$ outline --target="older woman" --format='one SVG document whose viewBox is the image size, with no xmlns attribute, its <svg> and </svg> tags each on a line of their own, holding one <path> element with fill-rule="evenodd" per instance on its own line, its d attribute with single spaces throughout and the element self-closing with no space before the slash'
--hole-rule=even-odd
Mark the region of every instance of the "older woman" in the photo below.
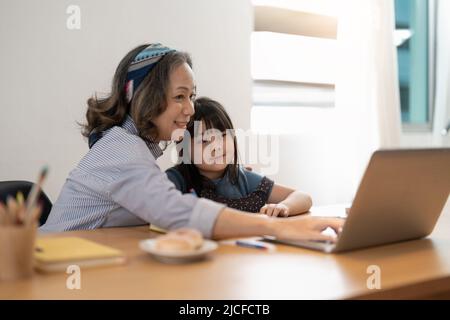
<svg viewBox="0 0 450 320">
<path fill-rule="evenodd" d="M 95 97 L 88 100 L 87 122 L 82 133 L 89 138 L 90 149 L 77 166 L 69 175 L 46 223 L 40 228 L 42 232 L 138 225 L 150 223 L 169 229 L 188 226 L 199 230 L 205 237 L 216 238 L 268 235 L 294 240 L 334 240 L 320 232 L 330 226 L 337 231 L 342 227 L 342 220 L 307 217 L 273 218 L 263 215 L 250 215 L 215 202 L 179 192 L 157 165 L 156 160 L 162 153 L 158 143 L 180 138 L 194 112 L 193 105 L 196 90 L 191 60 L 188 54 L 171 49 L 158 44 L 137 46 L 121 60 L 114 76 L 112 90 L 109 96 L 103 99 Z"/>
</svg>

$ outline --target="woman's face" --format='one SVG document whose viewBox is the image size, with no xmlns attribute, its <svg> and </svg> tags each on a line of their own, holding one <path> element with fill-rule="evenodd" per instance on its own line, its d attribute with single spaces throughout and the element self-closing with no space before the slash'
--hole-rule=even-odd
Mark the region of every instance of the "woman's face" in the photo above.
<svg viewBox="0 0 450 320">
<path fill-rule="evenodd" d="M 169 77 L 170 82 L 167 94 L 167 108 L 163 113 L 153 120 L 153 122 L 156 126 L 158 131 L 158 141 L 177 141 L 182 138 L 187 124 L 194 113 L 193 101 L 195 97 L 195 90 L 194 75 L 192 70 L 188 64 L 184 63 L 173 70 Z"/>
<path fill-rule="evenodd" d="M 203 121 L 198 123 L 197 132 L 191 140 L 191 161 L 196 165 L 200 172 L 202 174 L 212 179 L 221 177 L 228 164 L 233 164 L 234 160 L 234 139 L 231 131 L 222 132 L 216 129 L 211 129 L 205 130 L 206 127 Z"/>
</svg>

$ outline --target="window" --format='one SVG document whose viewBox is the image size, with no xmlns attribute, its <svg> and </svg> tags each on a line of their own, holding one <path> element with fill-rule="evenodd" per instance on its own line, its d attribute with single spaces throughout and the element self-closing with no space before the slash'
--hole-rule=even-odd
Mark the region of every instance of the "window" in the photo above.
<svg viewBox="0 0 450 320">
<path fill-rule="evenodd" d="M 402 121 L 406 130 L 430 129 L 433 109 L 434 81 L 434 0 L 395 0 L 395 18 L 396 24 L 395 39 L 398 53 L 399 79 Z"/>
<path fill-rule="evenodd" d="M 336 73 L 336 65 L 335 56 L 328 54 L 336 51 L 337 18 L 330 15 L 326 15 L 321 12 L 320 4 L 327 9 L 332 8 L 328 1 L 259 1 L 253 0 L 254 8 L 255 25 L 251 40 L 251 61 L 253 84 L 253 107 L 262 107 L 266 106 L 277 107 L 334 107 L 334 93 Z M 312 5 L 317 7 L 305 7 L 305 4 Z"/>
</svg>

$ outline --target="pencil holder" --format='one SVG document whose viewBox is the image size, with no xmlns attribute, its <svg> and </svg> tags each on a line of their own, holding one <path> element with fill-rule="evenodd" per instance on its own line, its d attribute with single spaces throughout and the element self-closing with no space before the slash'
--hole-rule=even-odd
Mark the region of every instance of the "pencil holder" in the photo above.
<svg viewBox="0 0 450 320">
<path fill-rule="evenodd" d="M 29 225 L 12 225 L 0 226 L 0 281 L 15 280 L 30 277 L 33 273 L 34 247 L 37 229 L 37 224 L 31 224 Z"/>
</svg>

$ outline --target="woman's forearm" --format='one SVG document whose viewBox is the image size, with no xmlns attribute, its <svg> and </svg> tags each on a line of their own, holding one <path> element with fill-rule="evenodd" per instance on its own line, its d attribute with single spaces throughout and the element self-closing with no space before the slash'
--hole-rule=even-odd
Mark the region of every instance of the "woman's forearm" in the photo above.
<svg viewBox="0 0 450 320">
<path fill-rule="evenodd" d="M 219 215 L 216 221 L 213 231 L 213 239 L 220 239 L 238 237 L 245 237 L 267 235 L 273 235 L 273 231 L 271 227 L 271 223 L 273 220 L 266 215 L 245 213 L 244 212 L 229 208 L 224 208 Z"/>
</svg>

